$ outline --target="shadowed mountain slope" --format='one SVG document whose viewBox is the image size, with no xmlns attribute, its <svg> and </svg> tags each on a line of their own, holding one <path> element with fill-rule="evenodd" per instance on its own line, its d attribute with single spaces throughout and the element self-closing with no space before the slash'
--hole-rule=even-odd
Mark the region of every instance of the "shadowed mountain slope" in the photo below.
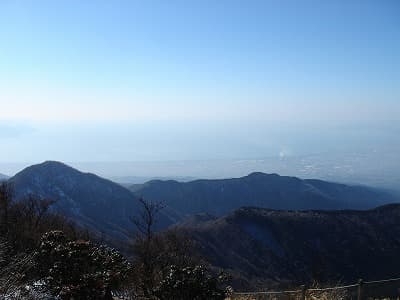
<svg viewBox="0 0 400 300">
<path fill-rule="evenodd" d="M 31 166 L 21 171 L 9 180 L 14 186 L 16 199 L 21 199 L 30 194 L 36 195 L 42 198 L 48 198 L 56 200 L 55 210 L 70 218 L 80 225 L 88 228 L 97 232 L 104 232 L 109 235 L 115 237 L 125 237 L 128 232 L 134 228 L 128 217 L 135 215 L 141 207 L 137 198 L 128 190 L 113 182 L 89 173 L 83 173 L 60 162 L 48 161 L 41 164 Z M 164 215 L 162 215 L 162 221 L 169 225 L 169 219 Z"/>
<path fill-rule="evenodd" d="M 200 250 L 211 262 L 214 266 L 231 270 L 236 278 L 236 287 L 244 289 L 278 285 L 311 283 L 314 279 L 320 282 L 355 282 L 358 278 L 377 279 L 394 277 L 399 275 L 400 262 L 398 258 L 400 251 L 400 204 L 393 204 L 366 211 L 283 211 L 255 208 L 241 208 L 224 217 L 199 222 L 182 224 L 177 227 L 191 235 L 197 243 Z"/>
</svg>

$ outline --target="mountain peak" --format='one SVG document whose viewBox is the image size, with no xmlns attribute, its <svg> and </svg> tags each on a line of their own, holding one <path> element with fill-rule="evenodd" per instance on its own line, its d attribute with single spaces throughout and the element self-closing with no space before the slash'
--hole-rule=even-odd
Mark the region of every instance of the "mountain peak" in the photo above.
<svg viewBox="0 0 400 300">
<path fill-rule="evenodd" d="M 15 175 L 13 178 L 38 176 L 46 178 L 51 179 L 55 176 L 77 176 L 85 174 L 76 169 L 61 162 L 57 161 L 45 161 L 45 162 L 27 167 Z"/>
<path fill-rule="evenodd" d="M 261 172 L 253 172 L 249 174 L 248 173 L 247 177 L 282 177 L 279 174 L 273 173 L 270 174 Z"/>
<path fill-rule="evenodd" d="M 64 163 L 59 161 L 47 160 L 48 161 L 43 161 L 45 162 L 39 164 L 37 165 L 50 166 L 68 166 Z"/>
<path fill-rule="evenodd" d="M 75 221 L 78 225 L 95 230 L 100 230 L 112 236 L 117 236 L 126 237 L 132 225 L 129 218 L 139 212 L 140 204 L 136 197 L 128 190 L 120 185 L 91 173 L 84 173 L 61 162 L 55 161 L 46 161 L 42 163 L 28 167 L 21 171 L 10 179 L 15 188 L 15 198 L 18 200 L 22 199 L 28 195 L 35 195 L 41 198 L 56 199 L 54 209 L 59 212 Z M 171 222 L 163 213 L 160 223 L 164 222 L 169 226 Z"/>
<path fill-rule="evenodd" d="M 43 168 L 60 169 L 75 169 L 70 166 L 62 162 L 58 161 L 53 161 L 49 160 L 38 164 L 30 166 L 30 167 L 27 168 Z"/>
</svg>

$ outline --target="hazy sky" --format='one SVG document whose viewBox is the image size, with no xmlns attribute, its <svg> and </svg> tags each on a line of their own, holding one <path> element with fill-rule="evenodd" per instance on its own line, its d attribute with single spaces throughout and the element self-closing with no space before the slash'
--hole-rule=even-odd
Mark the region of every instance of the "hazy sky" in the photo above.
<svg viewBox="0 0 400 300">
<path fill-rule="evenodd" d="M 0 162 L 36 162 L 49 159 L 68 161 L 120 161 L 243 158 L 355 150 L 359 148 L 400 145 L 400 1 L 367 1 L 300 1 L 236 0 L 104 1 L 0 0 Z"/>
</svg>

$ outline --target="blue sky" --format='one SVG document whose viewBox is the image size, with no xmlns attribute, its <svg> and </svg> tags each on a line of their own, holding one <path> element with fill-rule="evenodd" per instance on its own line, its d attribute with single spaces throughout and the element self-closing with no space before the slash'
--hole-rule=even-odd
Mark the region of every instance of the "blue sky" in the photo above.
<svg viewBox="0 0 400 300">
<path fill-rule="evenodd" d="M 396 1 L 205 1 L 89 1 L 1 0 L 0 8 L 0 162 L 39 161 L 49 159 L 68 161 L 120 161 L 202 159 L 277 156 L 283 151 L 295 155 L 328 151 L 351 151 L 358 147 L 396 146 L 400 120 L 400 3 Z"/>
</svg>

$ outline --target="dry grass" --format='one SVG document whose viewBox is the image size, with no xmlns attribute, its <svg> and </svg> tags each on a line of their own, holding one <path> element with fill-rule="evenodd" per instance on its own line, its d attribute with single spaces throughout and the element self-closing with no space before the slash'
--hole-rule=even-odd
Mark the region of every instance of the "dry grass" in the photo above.
<svg viewBox="0 0 400 300">
<path fill-rule="evenodd" d="M 306 300 L 342 300 L 349 299 L 348 291 L 345 289 L 339 287 L 339 285 L 334 285 L 338 288 L 332 288 L 324 290 L 319 284 L 314 283 L 309 288 L 306 293 Z M 244 295 L 234 295 L 226 300 L 302 300 L 301 295 L 300 288 L 296 288 L 299 292 L 291 293 L 268 294 L 256 293 L 251 293 Z"/>
</svg>

